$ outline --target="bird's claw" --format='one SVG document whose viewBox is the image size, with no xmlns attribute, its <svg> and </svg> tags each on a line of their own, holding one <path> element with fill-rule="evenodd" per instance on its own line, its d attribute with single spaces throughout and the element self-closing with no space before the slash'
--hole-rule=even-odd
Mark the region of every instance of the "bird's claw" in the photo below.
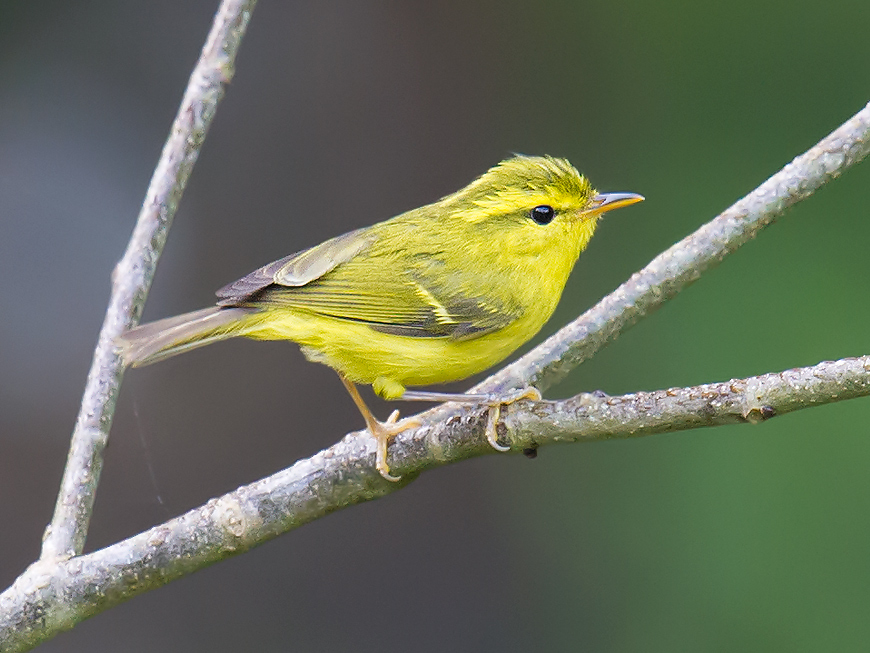
<svg viewBox="0 0 870 653">
<path fill-rule="evenodd" d="M 377 422 L 369 429 L 376 441 L 376 468 L 384 479 L 394 482 L 401 480 L 401 476 L 395 476 L 391 474 L 387 461 L 387 448 L 390 440 L 398 434 L 408 429 L 420 426 L 422 422 L 419 418 L 413 417 L 399 420 L 399 410 L 394 410 L 385 422 Z"/>
<path fill-rule="evenodd" d="M 487 423 L 485 431 L 486 438 L 489 444 L 496 450 L 500 452 L 506 452 L 511 449 L 510 445 L 502 445 L 498 443 L 497 424 L 500 417 L 501 407 L 514 403 L 522 399 L 528 399 L 532 401 L 540 401 L 542 397 L 541 393 L 535 388 L 531 386 L 520 390 L 517 390 L 506 396 L 497 398 L 489 407 Z"/>
</svg>

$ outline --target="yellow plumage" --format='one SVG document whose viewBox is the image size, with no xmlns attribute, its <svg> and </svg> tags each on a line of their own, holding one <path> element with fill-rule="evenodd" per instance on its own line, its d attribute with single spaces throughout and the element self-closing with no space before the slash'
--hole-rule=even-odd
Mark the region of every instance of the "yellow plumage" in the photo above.
<svg viewBox="0 0 870 653">
<path fill-rule="evenodd" d="M 564 159 L 519 156 L 500 163 L 465 188 L 437 202 L 331 240 L 268 265 L 219 290 L 217 307 L 136 327 L 121 336 L 120 353 L 133 366 L 147 364 L 204 344 L 237 336 L 266 340 L 291 340 L 299 344 L 308 359 L 331 366 L 342 376 L 373 431 L 386 426 L 374 421 L 351 384 L 372 384 L 377 393 L 390 400 L 403 396 L 406 386 L 437 384 L 466 378 L 499 362 L 539 331 L 554 311 L 573 266 L 593 234 L 602 212 L 643 199 L 633 194 L 597 195 L 587 180 Z M 397 425 L 379 434 L 379 470 L 390 479 L 384 456 L 389 435 L 409 425 Z"/>
</svg>

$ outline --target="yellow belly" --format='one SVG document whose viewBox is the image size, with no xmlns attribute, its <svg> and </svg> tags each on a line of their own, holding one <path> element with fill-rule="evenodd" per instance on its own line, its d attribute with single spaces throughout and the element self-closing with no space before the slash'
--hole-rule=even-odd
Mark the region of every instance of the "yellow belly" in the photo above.
<svg viewBox="0 0 870 653">
<path fill-rule="evenodd" d="M 419 338 L 386 334 L 374 330 L 363 324 L 285 309 L 268 309 L 255 316 L 244 332 L 245 337 L 263 340 L 293 340 L 301 346 L 307 358 L 333 367 L 355 383 L 374 384 L 377 391 L 388 400 L 400 396 L 405 386 L 438 384 L 463 379 L 488 368 L 504 359 L 539 330 L 549 315 L 517 320 L 506 328 L 479 337 L 460 340 L 443 337 Z"/>
</svg>

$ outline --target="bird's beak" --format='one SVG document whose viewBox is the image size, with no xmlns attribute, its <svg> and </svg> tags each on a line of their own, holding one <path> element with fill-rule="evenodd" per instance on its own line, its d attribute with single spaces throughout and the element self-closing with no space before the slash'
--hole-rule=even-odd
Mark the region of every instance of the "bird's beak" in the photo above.
<svg viewBox="0 0 870 653">
<path fill-rule="evenodd" d="M 634 193 L 600 193 L 593 198 L 591 208 L 585 212 L 598 215 L 611 210 L 633 204 L 643 201 L 645 198 L 641 195 Z"/>
</svg>

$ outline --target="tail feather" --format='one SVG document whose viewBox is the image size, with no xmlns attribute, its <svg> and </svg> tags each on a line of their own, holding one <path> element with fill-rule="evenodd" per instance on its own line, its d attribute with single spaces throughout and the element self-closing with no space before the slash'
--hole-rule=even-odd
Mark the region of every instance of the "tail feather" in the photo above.
<svg viewBox="0 0 870 653">
<path fill-rule="evenodd" d="M 246 327 L 247 317 L 257 312 L 255 309 L 211 307 L 205 309 L 141 325 L 127 331 L 117 339 L 119 353 L 127 365 L 137 367 L 157 362 L 183 352 L 215 342 L 243 335 Z"/>
</svg>

